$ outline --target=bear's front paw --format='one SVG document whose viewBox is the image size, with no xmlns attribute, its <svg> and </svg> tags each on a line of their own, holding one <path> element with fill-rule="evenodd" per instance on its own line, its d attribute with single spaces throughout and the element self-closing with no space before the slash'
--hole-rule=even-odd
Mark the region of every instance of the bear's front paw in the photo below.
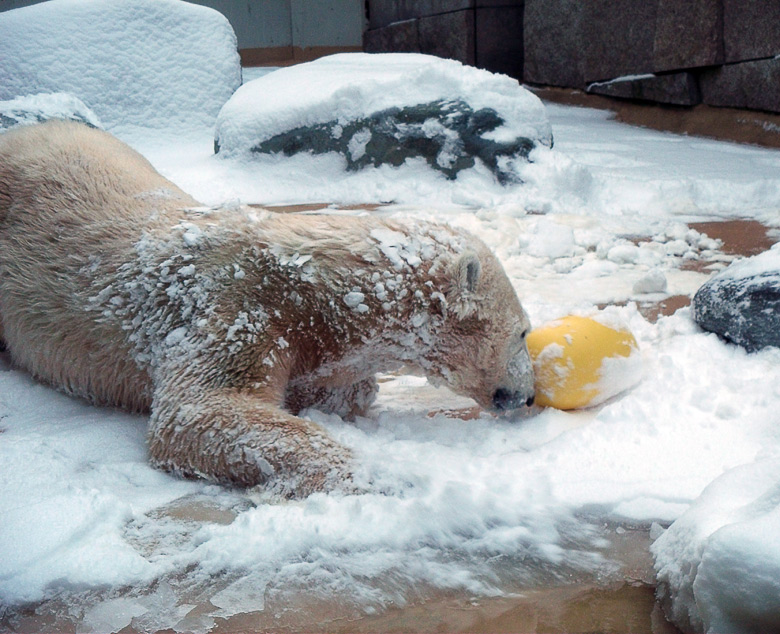
<svg viewBox="0 0 780 634">
<path fill-rule="evenodd" d="M 261 494 L 265 498 L 302 499 L 316 493 L 325 493 L 334 492 L 346 494 L 356 493 L 359 489 L 353 479 L 353 464 L 348 451 L 343 450 L 343 456 L 335 456 L 331 454 L 324 455 L 318 460 L 309 461 L 305 464 L 298 464 L 294 471 L 286 468 L 279 473 L 275 473 L 263 482 L 257 484 L 254 491 Z"/>
<path fill-rule="evenodd" d="M 258 471 L 258 481 L 254 483 L 256 492 L 262 492 L 263 496 L 287 499 L 301 499 L 309 496 L 313 493 L 327 493 L 331 492 L 354 493 L 359 489 L 353 480 L 353 461 L 349 450 L 330 441 L 327 447 L 317 447 L 316 453 L 305 451 L 291 455 L 280 455 L 275 468 L 268 463 L 263 454 L 268 455 L 267 449 L 255 458 L 261 467 Z"/>
<path fill-rule="evenodd" d="M 198 403 L 166 402 L 159 394 L 150 419 L 149 446 L 152 462 L 158 467 L 188 476 L 197 476 L 236 486 L 247 487 L 261 487 L 275 496 L 286 498 L 302 498 L 316 492 L 350 489 L 353 469 L 351 452 L 337 442 L 323 429 L 314 423 L 297 417 L 263 401 L 233 390 L 217 390 L 206 393 Z"/>
</svg>

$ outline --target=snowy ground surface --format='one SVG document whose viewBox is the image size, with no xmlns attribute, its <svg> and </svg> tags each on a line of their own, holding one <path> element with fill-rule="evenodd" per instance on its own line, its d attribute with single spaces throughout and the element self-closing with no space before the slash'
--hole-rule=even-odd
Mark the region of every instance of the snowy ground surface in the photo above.
<svg viewBox="0 0 780 634">
<path fill-rule="evenodd" d="M 635 301 L 694 292 L 709 274 L 682 265 L 698 259 L 727 263 L 716 242 L 686 227 L 693 219 L 742 217 L 780 225 L 780 152 L 632 128 L 609 120 L 606 112 L 547 105 L 555 139 L 555 150 L 539 152 L 523 174 L 526 185 L 504 189 L 476 169 L 452 183 L 416 166 L 348 174 L 330 157 L 266 158 L 247 164 L 213 157 L 211 130 L 162 145 L 154 134 L 125 137 L 165 175 L 207 204 L 238 198 L 247 203 L 395 203 L 376 212 L 434 218 L 471 229 L 498 253 L 535 325 L 572 312 L 588 314 L 604 304 L 631 328 L 641 347 L 645 377 L 636 388 L 597 408 L 580 412 L 536 411 L 525 419 L 461 419 L 436 412 L 472 406 L 470 402 L 413 377 L 386 377 L 371 415 L 352 424 L 314 411 L 308 413 L 355 453 L 378 487 L 375 493 L 350 496 L 318 494 L 296 503 L 268 503 L 255 494 L 167 476 L 146 465 L 145 418 L 92 407 L 38 384 L 0 357 L 0 598 L 5 605 L 45 601 L 61 623 L 78 623 L 78 631 L 117 631 L 131 622 L 137 629 L 209 630 L 218 618 L 280 605 L 298 592 L 335 601 L 356 613 L 368 613 L 449 589 L 486 597 L 580 578 L 608 580 L 619 573 L 603 552 L 602 522 L 667 525 L 684 513 L 714 479 L 741 465 L 769 465 L 780 456 L 780 351 L 774 348 L 750 355 L 698 330 L 686 309 L 651 324 L 638 312 Z"/>
</svg>

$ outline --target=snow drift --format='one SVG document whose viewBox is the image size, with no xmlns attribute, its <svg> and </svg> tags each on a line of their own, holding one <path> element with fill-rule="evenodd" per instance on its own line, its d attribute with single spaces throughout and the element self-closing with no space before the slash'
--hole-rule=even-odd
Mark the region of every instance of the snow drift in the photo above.
<svg viewBox="0 0 780 634">
<path fill-rule="evenodd" d="M 51 0 L 44 3 L 0 13 L 0 99 L 6 100 L 37 93 L 68 92 L 81 99 L 111 131 L 137 126 L 160 129 L 189 129 L 212 126 L 218 111 L 240 84 L 241 73 L 235 35 L 228 21 L 217 11 L 177 0 Z"/>
</svg>

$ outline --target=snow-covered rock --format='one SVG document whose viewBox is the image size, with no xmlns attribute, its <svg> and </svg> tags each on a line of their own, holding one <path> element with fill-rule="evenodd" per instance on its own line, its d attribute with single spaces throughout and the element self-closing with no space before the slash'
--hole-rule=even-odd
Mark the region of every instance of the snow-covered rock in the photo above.
<svg viewBox="0 0 780 634">
<path fill-rule="evenodd" d="M 318 154 L 336 152 L 345 158 L 347 171 L 386 164 L 398 166 L 411 159 L 421 159 L 451 180 L 479 160 L 503 183 L 518 181 L 516 161 L 524 163 L 535 146 L 552 146 L 551 128 L 541 101 L 510 78 L 431 56 L 415 54 L 340 54 L 274 72 L 243 85 L 223 107 L 217 122 L 215 151 L 230 156 L 250 153 L 294 155 L 303 152 Z"/>
<path fill-rule="evenodd" d="M 652 546 L 659 585 L 659 594 L 668 616 L 684 631 L 728 633 L 780 632 L 780 462 L 775 455 L 730 470 L 707 487 L 700 497 Z"/>
<path fill-rule="evenodd" d="M 69 93 L 45 93 L 16 98 L 6 101 L 0 101 L 0 133 L 22 125 L 28 125 L 45 121 L 51 119 L 71 120 L 87 124 L 92 127 L 102 129 L 102 126 L 96 114 L 79 99 Z"/>
<path fill-rule="evenodd" d="M 693 317 L 700 326 L 752 351 L 768 346 L 780 346 L 780 243 L 771 249 L 751 258 L 736 262 L 704 284 L 695 295 L 693 302 Z"/>
<path fill-rule="evenodd" d="M 65 92 L 75 95 L 94 111 L 109 130 L 130 126 L 163 129 L 185 129 L 212 125 L 219 110 L 240 84 L 240 64 L 234 31 L 225 17 L 213 10 L 177 0 L 53 0 L 40 4 L 0 13 L 0 99 L 6 100 L 42 92 Z"/>
</svg>

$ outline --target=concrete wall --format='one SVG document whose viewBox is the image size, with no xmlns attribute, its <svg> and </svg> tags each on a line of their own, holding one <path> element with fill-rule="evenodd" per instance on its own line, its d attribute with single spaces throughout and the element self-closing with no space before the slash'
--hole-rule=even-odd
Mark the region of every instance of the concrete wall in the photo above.
<svg viewBox="0 0 780 634">
<path fill-rule="evenodd" d="M 223 13 L 231 23 L 236 33 L 243 61 L 248 65 L 286 63 L 303 60 L 338 51 L 361 50 L 365 19 L 364 0 L 187 0 L 193 3 L 211 7 Z M 43 0 L 0 0 L 0 11 L 36 4 Z"/>
</svg>

